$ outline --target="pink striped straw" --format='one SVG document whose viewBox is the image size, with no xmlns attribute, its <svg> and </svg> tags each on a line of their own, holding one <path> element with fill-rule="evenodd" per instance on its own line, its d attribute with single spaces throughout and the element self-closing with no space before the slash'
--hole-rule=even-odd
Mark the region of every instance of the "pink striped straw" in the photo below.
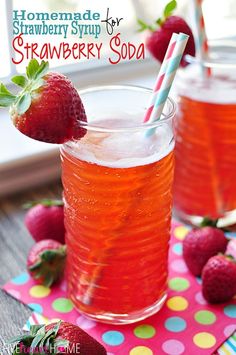
<svg viewBox="0 0 236 355">
<path fill-rule="evenodd" d="M 31 325 L 35 325 L 48 324 L 49 322 L 47 318 L 36 312 L 33 312 L 32 314 L 25 325 L 23 329 L 24 330 L 29 331 L 31 326 Z"/>
<path fill-rule="evenodd" d="M 196 46 L 198 55 L 201 60 L 203 60 L 208 57 L 209 52 L 209 48 L 206 34 L 204 16 L 203 17 L 202 6 L 203 0 L 193 0 L 194 8 L 194 15 L 196 27 L 197 35 L 195 39 Z M 208 68 L 203 68 L 203 74 L 209 76 L 211 75 L 211 70 L 208 66 Z"/>
<path fill-rule="evenodd" d="M 150 101 L 149 105 L 144 118 L 144 123 L 148 121 L 149 121 L 155 102 L 157 93 L 161 87 L 162 83 L 164 79 L 166 69 L 168 65 L 168 61 L 171 57 L 173 53 L 177 40 L 178 36 L 177 33 L 173 33 L 171 38 L 161 67 L 158 76 L 153 90 L 153 94 Z"/>
<path fill-rule="evenodd" d="M 169 43 L 166 54 L 161 66 L 154 89 L 147 112 L 145 116 L 144 122 L 153 122 L 159 120 L 160 118 L 172 84 L 184 52 L 189 36 L 183 33 L 178 33 L 180 34 L 173 33 L 172 37 Z M 147 135 L 153 134 L 155 130 L 151 129 L 147 131 Z"/>
</svg>

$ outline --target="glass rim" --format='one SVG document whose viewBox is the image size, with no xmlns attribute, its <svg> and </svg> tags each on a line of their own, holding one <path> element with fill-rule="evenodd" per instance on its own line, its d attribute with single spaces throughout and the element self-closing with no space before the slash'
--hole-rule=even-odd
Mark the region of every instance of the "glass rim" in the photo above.
<svg viewBox="0 0 236 355">
<path fill-rule="evenodd" d="M 232 68 L 236 69 L 236 63 L 234 62 L 230 62 L 224 61 L 224 58 L 205 58 L 196 57 L 189 55 L 185 55 L 184 58 L 188 64 L 197 64 L 200 66 L 202 66 L 208 68 L 213 68 L 211 69 L 218 68 Z"/>
<path fill-rule="evenodd" d="M 134 126 L 128 127 L 120 127 L 112 128 L 89 123 L 90 122 L 79 121 L 81 127 L 91 131 L 110 133 L 133 131 L 144 130 L 155 128 L 162 125 L 167 122 L 171 121 L 175 114 L 176 110 L 176 104 L 174 100 L 170 97 L 168 97 L 167 100 L 170 106 L 170 111 L 168 114 L 162 113 L 162 118 L 154 122 L 138 124 Z M 97 86 L 93 86 L 78 91 L 79 94 L 83 102 L 83 96 L 84 94 L 96 92 L 108 90 L 130 90 L 140 92 L 152 93 L 152 90 L 146 87 L 133 85 L 101 85 Z M 85 109 L 86 112 L 86 106 Z"/>
</svg>

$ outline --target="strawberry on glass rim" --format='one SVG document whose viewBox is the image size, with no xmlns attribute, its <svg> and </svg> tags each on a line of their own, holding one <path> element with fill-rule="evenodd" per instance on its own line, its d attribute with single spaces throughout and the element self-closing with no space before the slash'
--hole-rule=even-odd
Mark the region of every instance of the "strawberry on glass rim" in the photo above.
<svg viewBox="0 0 236 355">
<path fill-rule="evenodd" d="M 18 130 L 25 135 L 36 140 L 51 143 L 55 143 L 59 144 L 74 139 L 80 139 L 85 135 L 86 130 L 80 126 L 80 121 L 87 121 L 83 104 L 76 89 L 68 78 L 59 73 L 48 72 L 49 64 L 43 60 L 40 64 L 36 59 L 32 59 L 29 63 L 26 69 L 26 76 L 22 75 L 13 76 L 12 82 L 22 88 L 22 91 L 14 96 L 1 82 L 0 87 L 0 107 L 10 107 L 10 113 L 13 123 Z"/>
<path fill-rule="evenodd" d="M 162 17 L 157 19 L 154 25 L 149 25 L 140 19 L 138 19 L 138 23 L 140 27 L 138 31 L 140 32 L 148 30 L 150 33 L 146 40 L 146 46 L 151 55 L 156 59 L 161 62 L 163 61 L 170 40 L 173 33 L 184 33 L 190 36 L 189 37 L 180 65 L 184 67 L 188 64 L 185 59 L 186 54 L 193 56 L 195 56 L 195 46 L 194 37 L 191 29 L 188 25 L 185 20 L 178 16 L 173 16 L 172 13 L 176 9 L 177 5 L 176 0 L 171 0 L 166 6 L 163 13 Z"/>
</svg>

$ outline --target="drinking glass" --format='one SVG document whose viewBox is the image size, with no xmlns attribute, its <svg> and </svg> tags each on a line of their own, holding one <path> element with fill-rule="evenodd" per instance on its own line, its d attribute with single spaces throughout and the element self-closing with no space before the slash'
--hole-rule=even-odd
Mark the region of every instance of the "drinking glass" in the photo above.
<svg viewBox="0 0 236 355">
<path fill-rule="evenodd" d="M 190 57 L 190 64 L 177 78 L 176 86 L 178 94 L 178 111 L 176 115 L 175 126 L 176 141 L 175 152 L 176 165 L 174 183 L 174 199 L 175 213 L 184 220 L 195 223 L 205 217 L 214 219 L 225 218 L 235 211 L 236 207 L 236 109 L 236 65 L 219 58 L 206 62 L 199 62 Z"/>
<path fill-rule="evenodd" d="M 80 93 L 87 115 L 88 123 L 80 122 L 87 132 L 82 139 L 64 144 L 61 149 L 62 169 L 62 179 L 64 190 L 66 236 L 67 252 L 67 269 L 66 273 L 69 296 L 80 312 L 93 319 L 115 324 L 130 323 L 143 319 L 157 312 L 164 303 L 167 293 L 167 263 L 172 201 L 173 159 L 173 149 L 174 145 L 172 119 L 175 112 L 175 103 L 168 98 L 161 120 L 153 123 L 142 123 L 152 91 L 144 88 L 128 86 L 105 86 L 88 89 Z M 146 134 L 150 128 L 155 133 L 150 136 Z"/>
</svg>

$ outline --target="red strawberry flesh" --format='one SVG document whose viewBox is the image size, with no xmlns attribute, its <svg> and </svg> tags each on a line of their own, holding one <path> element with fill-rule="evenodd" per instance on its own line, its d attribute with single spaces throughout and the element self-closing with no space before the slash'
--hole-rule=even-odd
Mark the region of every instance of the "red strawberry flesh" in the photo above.
<svg viewBox="0 0 236 355">
<path fill-rule="evenodd" d="M 64 75 L 57 73 L 49 73 L 44 78 L 44 84 L 38 89 L 33 92 L 32 97 L 32 102 L 30 107 L 24 114 L 20 115 L 13 109 L 11 114 L 13 122 L 17 129 L 22 133 L 34 139 L 50 143 L 63 143 L 71 139 L 78 139 L 84 136 L 86 132 L 85 129 L 80 126 L 80 121 L 86 121 L 85 111 L 81 100 L 77 91 L 69 80 Z"/>
<path fill-rule="evenodd" d="M 60 322 L 51 324 L 46 326 L 42 325 L 35 325 L 30 327 L 30 333 L 15 337 L 9 340 L 9 343 L 15 344 L 13 354 L 20 354 L 28 352 L 28 349 L 32 350 L 31 354 L 43 353 L 47 354 L 51 353 L 60 355 L 64 354 L 79 355 L 106 355 L 107 353 L 105 348 L 96 340 L 77 326 L 69 323 L 60 321 Z"/>
<path fill-rule="evenodd" d="M 183 242 L 183 256 L 186 263 L 188 267 L 192 274 L 196 276 L 200 276 L 203 268 L 209 258 L 219 253 L 224 253 L 227 247 L 228 241 L 223 232 L 219 229 L 212 227 L 202 227 L 204 228 L 194 229 L 188 233 Z"/>
<path fill-rule="evenodd" d="M 165 21 L 161 26 L 161 27 L 154 32 L 151 32 L 146 41 L 146 45 L 151 55 L 159 61 L 162 62 L 164 58 L 169 42 L 173 33 L 178 33 L 182 32 L 190 36 L 189 37 L 184 53 L 181 63 L 182 66 L 186 66 L 187 63 L 184 57 L 187 54 L 194 56 L 195 54 L 195 46 L 193 34 L 190 28 L 186 22 L 181 18 L 177 16 L 169 16 Z"/>
<path fill-rule="evenodd" d="M 65 243 L 65 237 L 64 214 L 64 210 L 63 206 L 47 206 L 39 204 L 28 210 L 25 217 L 25 224 L 30 233 L 36 242 L 45 239 L 54 239 L 63 244 Z"/>
<path fill-rule="evenodd" d="M 77 348 L 81 352 L 74 352 L 70 354 L 73 355 L 78 355 L 79 353 L 85 355 L 106 355 L 107 353 L 105 349 L 102 345 L 89 335 L 80 328 L 67 322 L 62 322 L 60 326 L 59 330 L 57 334 L 57 339 L 64 339 L 69 341 L 69 347 L 72 349 L 76 349 L 76 345 L 77 343 Z M 46 331 L 52 329 L 54 325 L 55 327 L 55 323 L 51 324 L 46 327 Z"/>
<path fill-rule="evenodd" d="M 218 255 L 209 259 L 206 265 L 204 266 L 202 274 L 202 290 L 204 298 L 210 303 L 217 303 L 226 302 L 230 300 L 236 293 L 236 262 L 230 258 L 223 255 Z"/>
</svg>

